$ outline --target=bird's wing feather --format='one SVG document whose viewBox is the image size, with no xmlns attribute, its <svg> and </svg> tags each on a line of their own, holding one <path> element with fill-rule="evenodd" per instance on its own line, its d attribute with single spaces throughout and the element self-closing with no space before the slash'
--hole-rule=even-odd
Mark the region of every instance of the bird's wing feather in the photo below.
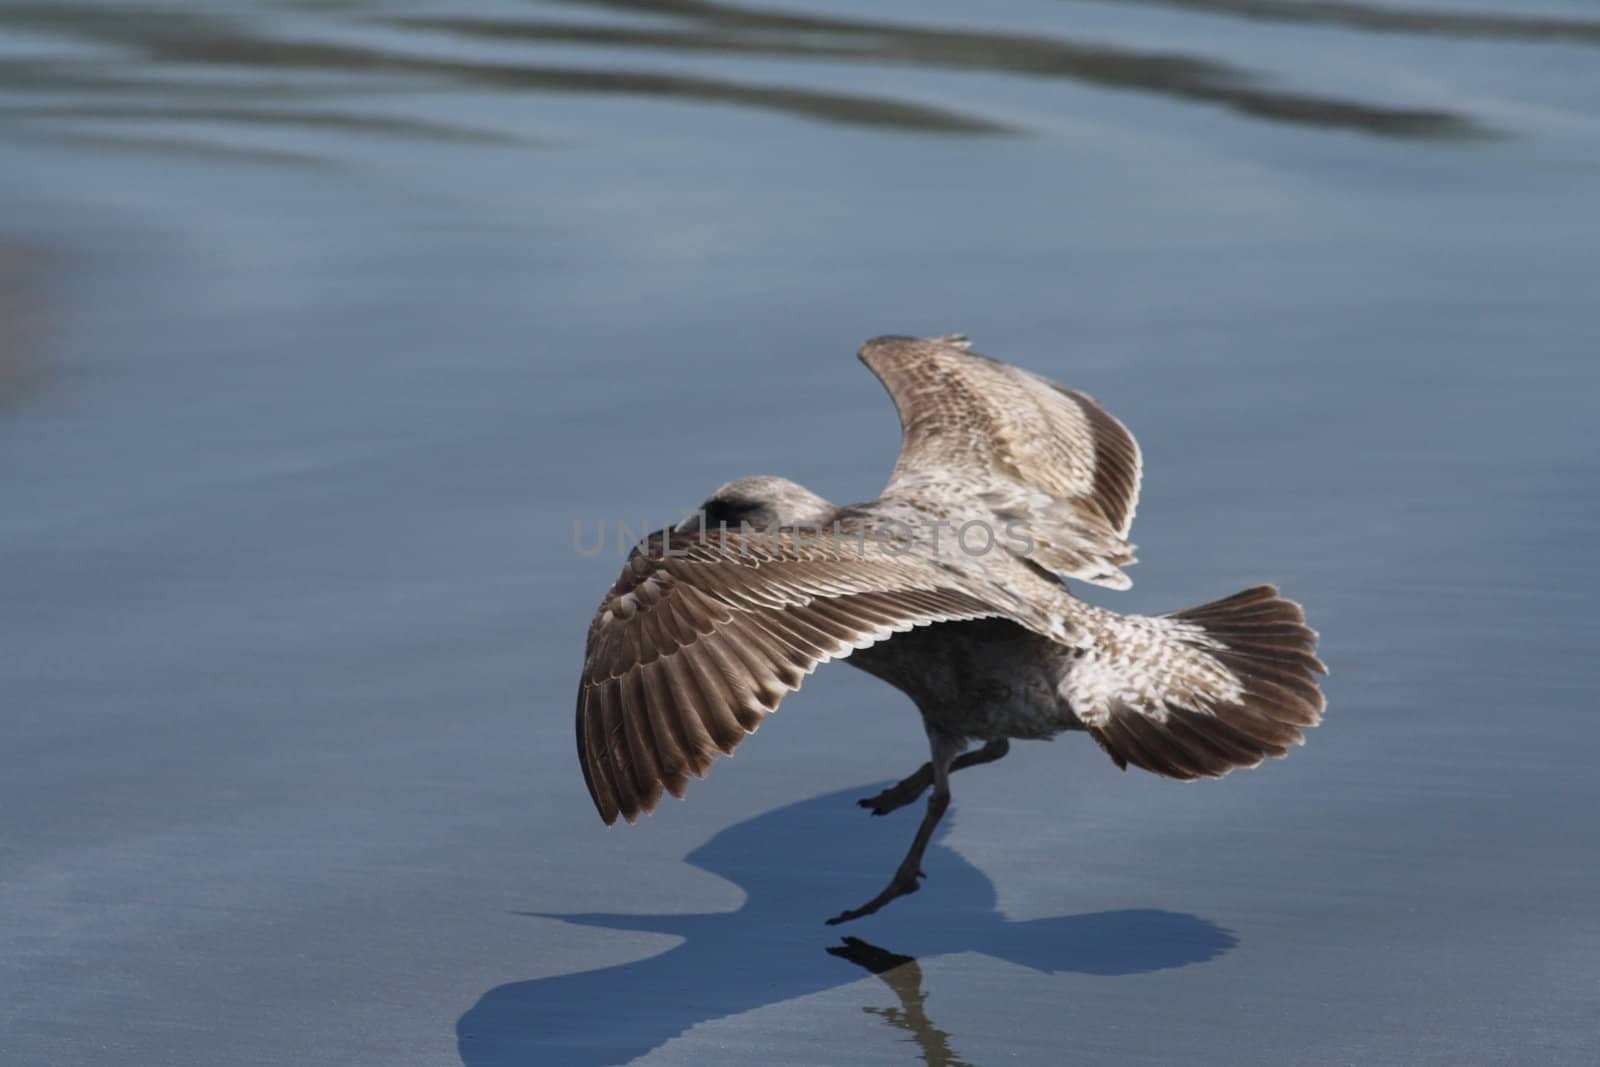
<svg viewBox="0 0 1600 1067">
<path fill-rule="evenodd" d="M 747 536 L 728 531 L 703 535 L 656 535 L 632 555 L 591 623 L 576 712 L 577 749 L 588 789 L 603 819 L 610 824 L 620 814 L 630 822 L 653 809 L 665 789 L 681 797 L 690 776 L 703 777 L 717 753 L 729 754 L 818 665 L 916 626 L 1005 614 L 933 563 L 914 555 L 890 555 L 871 540 L 822 542 L 785 531 Z"/>
<path fill-rule="evenodd" d="M 1125 427 L 1088 396 L 1002 362 L 968 352 L 965 338 L 882 337 L 866 342 L 859 356 L 887 387 L 902 420 L 902 446 L 885 495 L 949 497 L 952 483 L 999 521 L 1022 523 L 1034 544 L 1031 557 L 1054 573 L 1120 589 L 1131 584 L 1119 567 L 1135 560 L 1127 536 L 1135 513 L 1141 477 L 1141 458 L 1137 443 Z"/>
</svg>

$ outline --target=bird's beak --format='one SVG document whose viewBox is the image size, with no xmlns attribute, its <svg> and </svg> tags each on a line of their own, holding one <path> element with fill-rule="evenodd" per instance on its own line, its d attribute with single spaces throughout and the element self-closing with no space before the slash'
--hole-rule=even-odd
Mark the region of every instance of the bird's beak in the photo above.
<svg viewBox="0 0 1600 1067">
<path fill-rule="evenodd" d="M 692 512 L 676 525 L 670 528 L 668 532 L 674 535 L 686 535 L 699 534 L 704 531 L 706 514 L 703 508 Z"/>
</svg>

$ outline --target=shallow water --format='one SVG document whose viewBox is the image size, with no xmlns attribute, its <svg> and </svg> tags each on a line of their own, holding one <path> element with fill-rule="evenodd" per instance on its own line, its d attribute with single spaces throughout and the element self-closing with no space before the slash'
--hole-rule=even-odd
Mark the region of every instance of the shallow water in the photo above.
<svg viewBox="0 0 1600 1067">
<path fill-rule="evenodd" d="M 8 1062 L 66 1064 L 1144 1063 L 1592 1063 L 1600 960 L 1600 786 L 1591 711 L 1600 260 L 1600 14 L 1585 2 L 1197 0 L 934 4 L 506 3 L 13 4 L 0 14 L 0 902 L 0 1045 Z M 1286 761 L 1192 787 L 1116 770 L 1082 737 L 1017 746 L 1002 764 L 963 773 L 924 891 L 848 928 L 821 919 L 872 894 L 907 844 L 915 815 L 869 820 L 850 801 L 926 757 L 915 714 L 899 695 L 843 667 L 821 671 L 730 761 L 637 827 L 603 829 L 571 753 L 571 700 L 588 617 L 618 564 L 572 551 L 573 520 L 661 524 L 740 473 L 783 473 L 839 501 L 873 496 L 899 439 L 891 405 L 851 353 L 873 333 L 952 333 L 1096 396 L 1134 428 L 1147 456 L 1134 591 L 1093 597 L 1126 610 L 1168 610 L 1270 579 L 1306 604 L 1332 669 L 1328 720 Z"/>
</svg>

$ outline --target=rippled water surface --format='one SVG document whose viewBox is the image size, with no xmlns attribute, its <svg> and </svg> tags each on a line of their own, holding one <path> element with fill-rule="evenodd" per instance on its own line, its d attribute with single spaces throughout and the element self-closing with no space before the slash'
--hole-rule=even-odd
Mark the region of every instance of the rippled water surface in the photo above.
<svg viewBox="0 0 1600 1067">
<path fill-rule="evenodd" d="M 1600 9 L 1588 0 L 1137 0 L 935 3 L 7 3 L 0 6 L 0 1060 L 22 1064 L 396 1064 L 1593 1063 L 1600 964 L 1600 749 L 1592 710 L 1600 329 Z M 905 847 L 916 816 L 869 819 L 850 802 L 926 758 L 915 712 L 897 693 L 842 667 L 822 670 L 730 761 L 637 827 L 602 828 L 572 757 L 572 698 L 588 617 L 618 564 L 572 550 L 572 521 L 660 525 L 737 474 L 782 473 L 842 502 L 876 494 L 899 440 L 893 409 L 852 351 L 873 333 L 951 333 L 1096 396 L 1138 433 L 1147 460 L 1134 591 L 1093 597 L 1123 610 L 1166 611 L 1269 579 L 1306 604 L 1331 667 L 1328 719 L 1288 760 L 1192 787 L 1117 770 L 1079 735 L 963 773 L 923 891 L 850 928 L 820 921 L 874 893 Z"/>
</svg>

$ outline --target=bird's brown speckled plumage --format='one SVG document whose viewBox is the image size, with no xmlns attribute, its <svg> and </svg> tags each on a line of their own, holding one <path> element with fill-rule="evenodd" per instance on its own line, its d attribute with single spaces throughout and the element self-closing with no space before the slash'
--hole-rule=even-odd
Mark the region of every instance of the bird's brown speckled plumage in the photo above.
<svg viewBox="0 0 1600 1067">
<path fill-rule="evenodd" d="M 964 337 L 869 340 L 860 356 L 886 386 L 902 418 L 903 444 L 888 485 L 876 501 L 841 508 L 782 478 L 745 478 L 722 487 L 702 506 L 702 520 L 658 533 L 633 553 L 590 628 L 577 711 L 578 754 L 591 796 L 606 823 L 652 811 L 664 790 L 682 797 L 690 778 L 704 776 L 718 753 L 730 753 L 817 665 L 841 657 L 908 693 L 921 711 L 934 757 L 928 766 L 864 804 L 880 815 L 934 789 L 918 839 L 883 895 L 835 921 L 859 917 L 916 888 L 921 853 L 948 801 L 949 771 L 1001 757 L 1010 740 L 1086 730 L 1120 767 L 1132 764 L 1173 779 L 1211 778 L 1286 752 L 1323 710 L 1314 638 L 1299 607 L 1265 585 L 1201 607 L 1158 617 L 1124 616 L 1078 601 L 1060 582 L 1063 577 L 1125 589 L 1133 551 L 1126 538 L 1137 505 L 1142 459 L 1131 433 L 1087 396 L 968 350 Z M 978 552 L 956 532 L 983 528 L 990 532 L 989 548 Z M 985 742 L 982 751 L 960 755 L 973 740 Z"/>
</svg>

